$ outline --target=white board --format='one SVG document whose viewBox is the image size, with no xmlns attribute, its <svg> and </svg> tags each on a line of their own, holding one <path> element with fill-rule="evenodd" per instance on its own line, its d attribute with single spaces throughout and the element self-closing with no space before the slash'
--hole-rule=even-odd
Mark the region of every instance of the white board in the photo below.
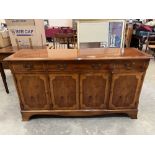
<svg viewBox="0 0 155 155">
<path fill-rule="evenodd" d="M 92 42 L 107 42 L 108 44 L 108 40 L 109 26 L 109 22 L 82 22 L 84 23 L 79 23 L 78 28 L 78 35 L 79 43 Z"/>
</svg>

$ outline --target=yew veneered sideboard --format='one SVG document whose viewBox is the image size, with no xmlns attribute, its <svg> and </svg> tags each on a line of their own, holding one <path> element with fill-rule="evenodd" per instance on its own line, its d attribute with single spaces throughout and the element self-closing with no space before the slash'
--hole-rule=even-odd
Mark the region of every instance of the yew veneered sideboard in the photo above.
<svg viewBox="0 0 155 155">
<path fill-rule="evenodd" d="M 4 60 L 8 62 L 13 75 L 20 102 L 21 112 L 23 120 L 29 120 L 30 117 L 34 115 L 48 115 L 71 116 L 91 116 L 115 113 L 124 113 L 128 115 L 132 118 L 137 118 L 139 98 L 145 74 L 150 60 L 150 56 L 133 48 L 125 48 L 123 54 L 118 54 L 120 49 L 110 48 L 104 48 L 102 49 L 83 49 L 79 50 L 73 49 L 59 49 L 55 50 L 39 49 L 34 50 L 26 49 L 18 51 Z"/>
</svg>

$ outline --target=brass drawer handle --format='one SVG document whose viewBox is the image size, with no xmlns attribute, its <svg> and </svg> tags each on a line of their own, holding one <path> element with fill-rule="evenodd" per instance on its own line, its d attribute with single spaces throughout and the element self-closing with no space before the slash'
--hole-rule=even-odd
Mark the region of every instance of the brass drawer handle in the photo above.
<svg viewBox="0 0 155 155">
<path fill-rule="evenodd" d="M 67 65 L 65 64 L 58 64 L 57 67 L 58 70 L 62 70 L 66 69 Z"/>
<path fill-rule="evenodd" d="M 33 65 L 31 64 L 25 64 L 23 65 L 25 69 L 32 69 L 33 67 Z"/>
<path fill-rule="evenodd" d="M 125 68 L 129 70 L 133 69 L 133 65 L 136 63 L 133 62 L 131 63 L 127 63 L 125 64 Z"/>
<path fill-rule="evenodd" d="M 100 69 L 101 68 L 101 64 L 93 64 L 90 66 L 94 69 Z"/>
<path fill-rule="evenodd" d="M 114 70 L 116 67 L 116 65 L 114 64 L 110 64 L 109 67 L 110 70 Z"/>
</svg>

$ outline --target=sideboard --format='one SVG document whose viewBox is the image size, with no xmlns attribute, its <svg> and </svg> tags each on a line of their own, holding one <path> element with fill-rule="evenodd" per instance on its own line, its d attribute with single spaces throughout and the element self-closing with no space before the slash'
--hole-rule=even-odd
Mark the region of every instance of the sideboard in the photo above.
<svg viewBox="0 0 155 155">
<path fill-rule="evenodd" d="M 8 62 L 13 75 L 16 88 L 18 93 L 23 121 L 28 121 L 32 115 L 48 115 L 71 116 L 92 116 L 116 113 L 123 113 L 132 118 L 137 118 L 139 98 L 145 74 L 150 60 L 150 56 L 134 48 L 125 48 L 123 54 L 115 55 L 120 49 L 109 48 L 105 49 L 83 49 L 79 50 L 73 49 L 51 49 L 50 51 L 46 49 L 38 49 L 34 50 L 30 49 L 24 49 L 4 59 Z"/>
</svg>

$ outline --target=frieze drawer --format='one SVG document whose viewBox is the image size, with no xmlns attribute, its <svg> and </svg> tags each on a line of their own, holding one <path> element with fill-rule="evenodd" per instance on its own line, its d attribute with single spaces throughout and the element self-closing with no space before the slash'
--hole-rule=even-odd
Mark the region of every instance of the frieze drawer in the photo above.
<svg viewBox="0 0 155 155">
<path fill-rule="evenodd" d="M 142 71 L 146 70 L 148 65 L 147 64 L 149 63 L 137 61 L 123 61 L 125 62 L 121 61 L 123 62 L 113 63 L 113 66 L 111 68 L 114 70 L 119 70 L 123 69 L 121 70 L 132 71 L 137 70 Z"/>
<path fill-rule="evenodd" d="M 105 63 L 105 64 L 103 63 L 91 62 L 89 63 L 48 63 L 47 65 L 48 71 L 72 71 L 70 72 L 75 71 L 86 71 L 90 70 L 94 71 L 101 70 L 108 70 L 109 68 L 109 64 Z"/>
<path fill-rule="evenodd" d="M 17 72 L 27 72 L 40 71 L 44 71 L 45 70 L 44 67 L 43 63 L 31 62 L 25 62 L 19 63 L 21 62 L 17 62 L 12 65 L 14 71 Z"/>
</svg>

